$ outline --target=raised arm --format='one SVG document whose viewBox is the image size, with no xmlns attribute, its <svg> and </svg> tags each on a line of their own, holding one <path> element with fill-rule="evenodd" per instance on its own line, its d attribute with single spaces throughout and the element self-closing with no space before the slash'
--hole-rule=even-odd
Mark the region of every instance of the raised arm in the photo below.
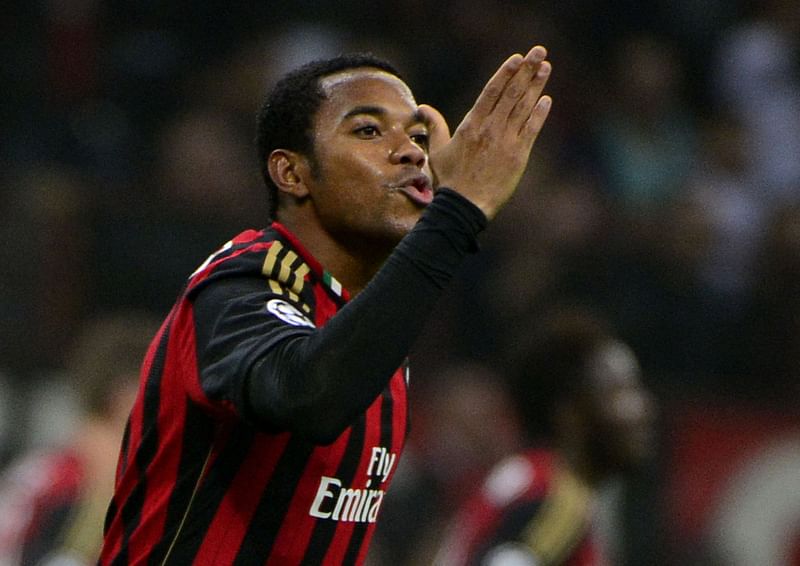
<svg viewBox="0 0 800 566">
<path fill-rule="evenodd" d="M 451 138 L 444 118 L 431 106 L 421 104 L 420 109 L 427 119 L 431 136 L 431 165 L 439 186 L 452 188 L 473 202 L 491 220 L 513 194 L 526 168 L 532 147 L 548 116 L 552 101 L 550 97 L 541 95 L 550 74 L 551 64 L 546 60 L 547 52 L 543 46 L 534 46 L 524 57 L 518 53 L 508 58 L 488 81 L 471 109 L 466 115 Z"/>
<path fill-rule="evenodd" d="M 453 191 L 440 190 L 418 224 L 400 243 L 367 287 L 323 327 L 294 334 L 289 339 L 248 345 L 244 365 L 248 374 L 246 392 L 248 412 L 264 425 L 294 431 L 322 444 L 333 441 L 379 395 L 405 356 L 447 282 L 455 275 L 465 256 L 477 249 L 476 235 L 512 195 L 526 167 L 531 149 L 551 107 L 549 97 L 540 96 L 551 70 L 543 47 L 535 47 L 524 57 L 516 54 L 505 61 L 487 84 L 451 139 L 442 115 L 427 105 L 420 108 L 428 121 L 431 138 L 431 159 L 439 186 Z"/>
</svg>

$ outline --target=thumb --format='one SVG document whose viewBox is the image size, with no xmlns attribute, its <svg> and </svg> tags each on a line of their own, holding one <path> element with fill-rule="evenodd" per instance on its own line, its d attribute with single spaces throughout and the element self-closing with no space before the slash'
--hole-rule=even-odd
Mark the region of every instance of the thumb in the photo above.
<svg viewBox="0 0 800 566">
<path fill-rule="evenodd" d="M 429 134 L 429 152 L 434 152 L 448 143 L 450 139 L 450 131 L 447 123 L 444 117 L 438 110 L 431 106 L 426 104 L 421 104 L 418 108 L 419 112 L 428 128 Z"/>
</svg>

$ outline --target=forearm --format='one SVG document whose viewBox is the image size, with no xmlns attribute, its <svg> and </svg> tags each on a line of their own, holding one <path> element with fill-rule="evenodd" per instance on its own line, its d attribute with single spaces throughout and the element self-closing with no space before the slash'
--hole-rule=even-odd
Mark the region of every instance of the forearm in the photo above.
<svg viewBox="0 0 800 566">
<path fill-rule="evenodd" d="M 248 377 L 249 407 L 257 417 L 307 436 L 317 442 L 331 442 L 377 398 L 405 357 L 445 285 L 457 271 L 465 256 L 477 249 L 476 236 L 485 225 L 486 219 L 478 209 L 456 193 L 444 190 L 434 200 L 412 232 L 404 238 L 369 285 L 323 327 L 308 335 L 291 338 L 265 354 L 253 367 Z"/>
</svg>

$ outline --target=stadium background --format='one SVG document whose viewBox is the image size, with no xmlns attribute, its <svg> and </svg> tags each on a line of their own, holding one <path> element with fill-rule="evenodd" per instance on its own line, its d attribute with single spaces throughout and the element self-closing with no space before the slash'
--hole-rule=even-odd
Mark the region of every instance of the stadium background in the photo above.
<svg viewBox="0 0 800 566">
<path fill-rule="evenodd" d="M 610 531 L 626 564 L 800 564 L 800 5 L 796 1 L 654 0 L 531 2 L 401 0 L 391 3 L 297 1 L 289 3 L 44 0 L 12 3 L 0 25 L 0 81 L 3 85 L 0 198 L 0 464 L 26 450 L 59 442 L 75 420 L 75 392 L 62 366 L 73 335 L 92 315 L 124 306 L 165 314 L 185 278 L 214 248 L 245 227 L 262 227 L 265 207 L 252 140 L 254 115 L 266 86 L 284 71 L 310 58 L 351 50 L 371 51 L 395 61 L 421 100 L 439 107 L 454 127 L 494 68 L 507 54 L 540 42 L 548 46 L 555 71 L 549 86 L 555 105 L 521 189 L 484 238 L 484 252 L 450 290 L 415 348 L 415 426 L 405 474 L 424 483 L 425 505 L 392 511 L 376 555 L 412 563 L 435 544 L 438 531 L 463 488 L 519 440 L 502 386 L 504 362 L 543 313 L 560 305 L 585 304 L 608 316 L 637 352 L 661 406 L 658 461 L 619 486 Z"/>
</svg>

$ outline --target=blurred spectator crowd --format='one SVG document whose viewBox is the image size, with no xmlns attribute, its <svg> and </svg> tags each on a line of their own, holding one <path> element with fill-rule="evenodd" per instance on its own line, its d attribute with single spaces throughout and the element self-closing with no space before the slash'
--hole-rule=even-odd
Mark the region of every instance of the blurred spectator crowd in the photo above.
<svg viewBox="0 0 800 566">
<path fill-rule="evenodd" d="M 710 554 L 730 557 L 720 564 L 737 564 L 733 527 L 715 536 L 717 506 L 735 466 L 723 456 L 705 485 L 692 484 L 684 466 L 702 471 L 704 462 L 687 446 L 700 426 L 710 447 L 715 437 L 748 438 L 754 453 L 774 437 L 751 434 L 732 414 L 748 415 L 779 440 L 800 436 L 800 4 L 795 0 L 733 1 L 655 0 L 651 2 L 572 0 L 558 2 L 419 0 L 266 3 L 47 0 L 14 3 L 13 15 L 2 19 L 0 80 L 4 86 L 0 148 L 0 464 L 28 449 L 58 442 L 74 418 L 69 392 L 76 393 L 64 360 L 75 335 L 93 317 L 125 307 L 164 316 L 186 278 L 208 254 L 244 228 L 265 226 L 266 207 L 253 140 L 255 114 L 268 84 L 285 71 L 312 58 L 348 51 L 371 51 L 396 63 L 420 100 L 440 108 L 454 128 L 500 60 L 537 42 L 548 46 L 555 72 L 548 88 L 556 103 L 521 188 L 483 237 L 482 249 L 449 291 L 414 349 L 414 429 L 397 490 L 428 494 L 411 508 L 388 504 L 373 560 L 390 564 L 423 564 L 449 512 L 470 482 L 518 445 L 518 433 L 504 386 L 504 369 L 544 313 L 562 305 L 584 305 L 609 320 L 636 352 L 661 406 L 660 456 L 647 471 L 627 482 L 617 512 L 621 564 L 708 564 Z M 692 531 L 680 526 L 681 508 L 666 496 L 684 498 L 709 517 Z M 790 520 L 794 564 L 800 564 L 800 508 L 798 503 Z M 796 443 L 787 465 L 800 466 Z"/>
</svg>

